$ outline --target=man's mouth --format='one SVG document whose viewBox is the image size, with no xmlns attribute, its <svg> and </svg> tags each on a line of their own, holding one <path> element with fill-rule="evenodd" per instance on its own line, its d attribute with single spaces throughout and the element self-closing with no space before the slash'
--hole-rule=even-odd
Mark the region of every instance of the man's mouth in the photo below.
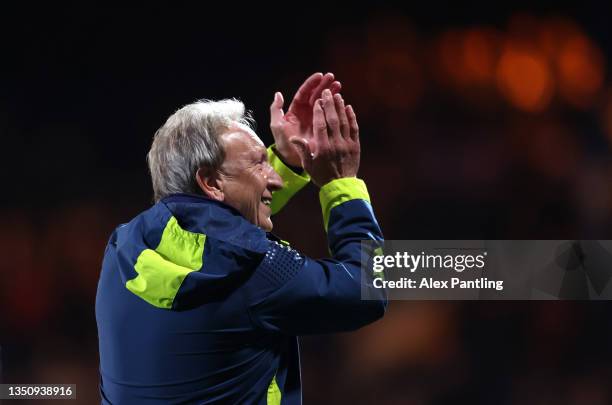
<svg viewBox="0 0 612 405">
<path fill-rule="evenodd" d="M 271 197 L 262 197 L 261 200 L 264 205 L 269 206 L 271 205 L 272 199 Z"/>
</svg>

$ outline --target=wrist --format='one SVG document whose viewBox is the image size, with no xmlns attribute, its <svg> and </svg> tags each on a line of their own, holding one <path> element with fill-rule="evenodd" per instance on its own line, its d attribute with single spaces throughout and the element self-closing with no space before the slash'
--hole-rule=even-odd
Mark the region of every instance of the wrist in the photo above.
<svg viewBox="0 0 612 405">
<path fill-rule="evenodd" d="M 319 192 L 319 197 L 323 215 L 325 231 L 327 231 L 331 210 L 337 206 L 352 200 L 359 199 L 370 202 L 370 198 L 365 184 L 362 180 L 355 177 L 342 177 L 344 178 L 333 179 L 322 186 Z"/>
<path fill-rule="evenodd" d="M 287 158 L 288 153 L 282 153 L 278 148 L 276 144 L 272 144 L 270 148 L 271 148 L 276 156 L 280 159 L 283 164 L 294 172 L 298 174 L 303 174 L 304 170 L 299 161 L 296 165 L 292 160 Z"/>
</svg>

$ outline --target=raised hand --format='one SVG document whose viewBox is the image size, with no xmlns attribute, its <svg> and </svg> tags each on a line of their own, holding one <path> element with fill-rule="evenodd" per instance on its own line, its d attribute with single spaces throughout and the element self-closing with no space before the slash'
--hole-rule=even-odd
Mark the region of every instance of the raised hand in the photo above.
<svg viewBox="0 0 612 405">
<path fill-rule="evenodd" d="M 302 166 L 311 177 L 313 183 L 320 187 L 335 179 L 346 177 L 356 177 L 360 161 L 359 129 L 354 111 L 350 105 L 346 106 L 340 94 L 332 95 L 332 91 L 324 90 L 322 94 L 322 99 L 316 100 L 313 109 L 313 137 L 307 141 L 297 136 L 290 139 L 296 147 L 300 157 Z"/>
<path fill-rule="evenodd" d="M 285 163 L 295 167 L 303 167 L 299 153 L 295 146 L 289 140 L 293 138 L 301 139 L 308 143 L 313 137 L 313 107 L 316 100 L 320 99 L 324 90 L 329 90 L 332 95 L 338 93 L 341 88 L 340 82 L 334 80 L 334 76 L 331 72 L 326 74 L 316 73 L 305 80 L 296 93 L 286 113 L 283 111 L 284 99 L 280 92 L 275 93 L 274 100 L 270 107 L 271 118 L 270 126 L 275 142 L 277 151 Z"/>
</svg>

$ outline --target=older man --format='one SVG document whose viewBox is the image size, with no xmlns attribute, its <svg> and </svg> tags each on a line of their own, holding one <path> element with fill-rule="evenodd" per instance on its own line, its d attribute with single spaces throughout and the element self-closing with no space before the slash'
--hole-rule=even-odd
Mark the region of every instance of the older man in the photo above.
<svg viewBox="0 0 612 405">
<path fill-rule="evenodd" d="M 370 277 L 360 275 L 361 240 L 382 240 L 381 232 L 373 214 L 364 182 L 356 178 L 360 154 L 357 120 L 352 108 L 345 105 L 333 76 L 318 73 L 304 81 L 285 115 L 281 93 L 277 93 L 271 107 L 271 128 L 277 144 L 267 150 L 250 126 L 242 104 L 236 100 L 202 101 L 178 109 L 156 133 L 148 157 L 156 204 L 113 232 L 106 249 L 96 300 L 96 314 L 99 337 L 102 403 L 154 403 L 301 404 L 300 370 L 297 335 L 354 330 L 383 316 L 386 302 L 383 292 L 372 288 Z M 273 235 L 271 216 L 311 179 L 320 189 L 320 198 L 332 259 L 316 260 L 304 256 Z M 369 292 L 369 300 L 362 300 L 362 287 Z"/>
</svg>

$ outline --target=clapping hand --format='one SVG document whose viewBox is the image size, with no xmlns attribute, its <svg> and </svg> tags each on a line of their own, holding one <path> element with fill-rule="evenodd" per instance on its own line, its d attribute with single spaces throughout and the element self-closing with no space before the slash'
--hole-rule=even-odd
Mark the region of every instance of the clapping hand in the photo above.
<svg viewBox="0 0 612 405">
<path fill-rule="evenodd" d="M 283 112 L 284 99 L 280 92 L 275 93 L 274 100 L 270 107 L 271 118 L 270 126 L 275 142 L 276 150 L 284 162 L 290 166 L 303 168 L 299 152 L 290 139 L 300 140 L 307 143 L 313 143 L 313 118 L 315 102 L 321 98 L 324 90 L 329 90 L 331 95 L 337 94 L 341 88 L 340 82 L 334 80 L 334 76 L 331 72 L 326 74 L 316 73 L 305 80 L 296 93 L 287 111 Z"/>
<path fill-rule="evenodd" d="M 346 177 L 356 177 L 360 161 L 359 129 L 355 113 L 351 105 L 346 106 L 341 94 L 334 94 L 329 90 L 324 90 L 321 99 L 316 100 L 313 107 L 313 137 L 307 140 L 297 136 L 289 139 L 297 149 L 301 161 L 301 165 L 311 177 L 314 184 L 320 187 L 333 180 Z"/>
</svg>

